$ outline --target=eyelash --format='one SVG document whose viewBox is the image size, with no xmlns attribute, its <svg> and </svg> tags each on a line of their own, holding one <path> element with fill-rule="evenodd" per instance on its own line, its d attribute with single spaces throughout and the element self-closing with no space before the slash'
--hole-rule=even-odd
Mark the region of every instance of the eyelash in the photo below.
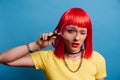
<svg viewBox="0 0 120 80">
<path fill-rule="evenodd" d="M 81 34 L 85 35 L 86 33 L 85 32 L 81 32 Z"/>
<path fill-rule="evenodd" d="M 75 30 L 68 30 L 69 33 L 76 32 Z"/>
</svg>

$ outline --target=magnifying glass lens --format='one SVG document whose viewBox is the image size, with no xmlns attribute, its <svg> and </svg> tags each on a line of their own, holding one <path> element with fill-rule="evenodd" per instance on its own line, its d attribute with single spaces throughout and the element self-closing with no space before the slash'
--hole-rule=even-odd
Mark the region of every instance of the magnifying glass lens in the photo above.
<svg viewBox="0 0 120 80">
<path fill-rule="evenodd" d="M 67 40 L 69 40 L 75 37 L 77 33 L 77 29 L 73 26 L 75 25 L 70 24 L 72 25 L 68 24 L 70 25 L 66 25 L 62 26 L 61 31 L 62 32 L 60 32 L 62 37 Z"/>
</svg>

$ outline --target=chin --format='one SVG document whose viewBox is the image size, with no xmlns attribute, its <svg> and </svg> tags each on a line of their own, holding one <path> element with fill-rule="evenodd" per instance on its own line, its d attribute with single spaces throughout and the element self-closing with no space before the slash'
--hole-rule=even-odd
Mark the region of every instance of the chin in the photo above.
<svg viewBox="0 0 120 80">
<path fill-rule="evenodd" d="M 71 52 L 78 52 L 80 49 L 81 48 L 72 48 Z"/>
</svg>

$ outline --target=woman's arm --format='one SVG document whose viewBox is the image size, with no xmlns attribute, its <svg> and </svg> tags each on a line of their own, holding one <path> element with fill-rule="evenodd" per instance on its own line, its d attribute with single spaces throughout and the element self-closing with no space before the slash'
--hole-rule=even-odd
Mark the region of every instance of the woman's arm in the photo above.
<svg viewBox="0 0 120 80">
<path fill-rule="evenodd" d="M 0 63 L 7 64 L 5 65 L 18 66 L 33 66 L 33 63 L 30 55 L 29 54 L 28 49 L 26 45 L 24 45 L 16 47 L 4 52 L 5 53 L 0 54 Z M 40 49 L 39 45 L 35 42 L 31 43 L 30 42 L 29 46 L 33 52 L 34 51 L 35 51 Z"/>
<path fill-rule="evenodd" d="M 34 51 L 39 50 L 48 46 L 52 44 L 51 43 L 55 40 L 56 37 L 53 37 L 48 40 L 47 38 L 49 38 L 47 37 L 53 35 L 53 33 L 49 33 L 49 35 L 47 32 L 46 34 L 42 34 L 40 38 L 35 42 L 31 43 L 27 46 L 28 45 L 24 45 L 16 47 L 4 52 L 5 53 L 0 54 L 0 63 L 1 63 L 12 66 L 25 66 L 29 67 L 34 66 L 33 61 L 32 63 L 32 59 L 29 53 L 29 49 L 30 50 Z"/>
</svg>

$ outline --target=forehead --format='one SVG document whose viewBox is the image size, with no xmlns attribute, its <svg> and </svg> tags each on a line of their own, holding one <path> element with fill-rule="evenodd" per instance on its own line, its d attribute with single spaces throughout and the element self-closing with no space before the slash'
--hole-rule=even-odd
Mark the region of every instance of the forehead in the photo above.
<svg viewBox="0 0 120 80">
<path fill-rule="evenodd" d="M 70 29 L 81 30 L 87 31 L 87 28 L 83 28 L 79 26 L 75 25 L 68 25 L 67 24 L 66 29 Z"/>
</svg>

